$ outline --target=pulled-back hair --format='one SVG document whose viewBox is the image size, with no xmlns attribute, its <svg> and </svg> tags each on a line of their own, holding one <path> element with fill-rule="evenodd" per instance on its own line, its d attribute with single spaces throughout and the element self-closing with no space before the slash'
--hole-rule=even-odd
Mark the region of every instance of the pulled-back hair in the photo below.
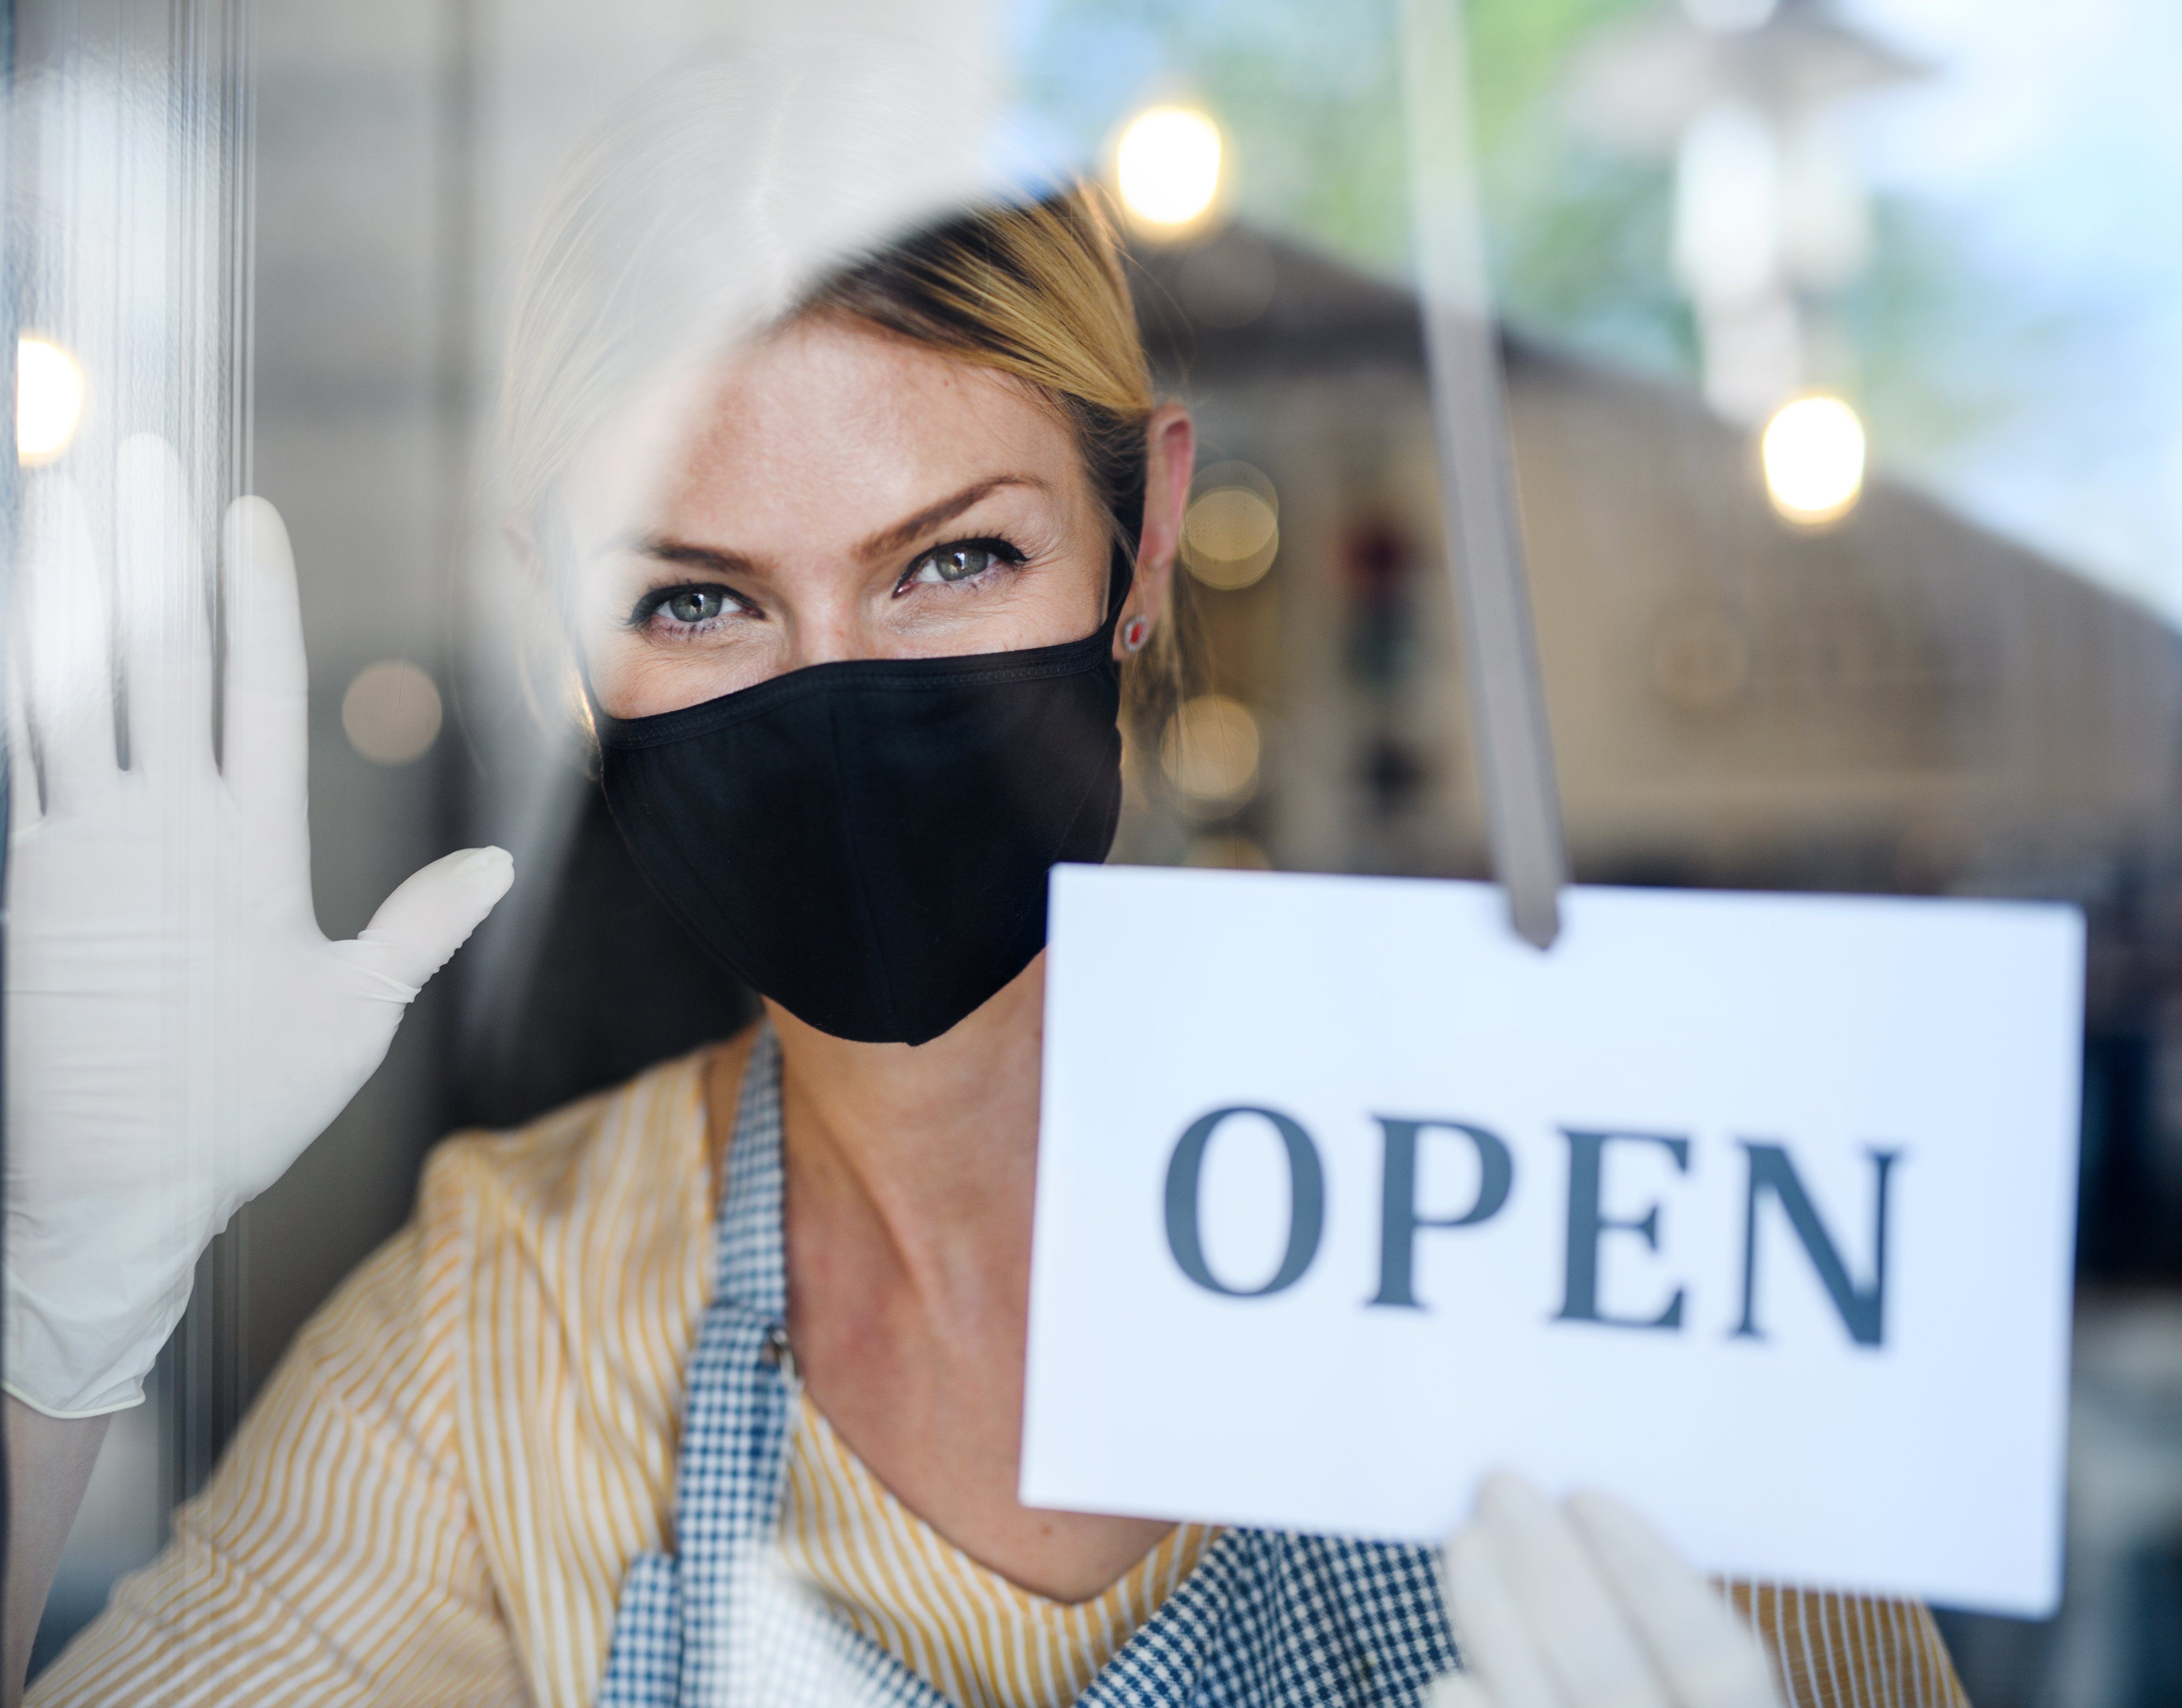
<svg viewBox="0 0 2182 1708">
<path fill-rule="evenodd" d="M 1143 526 L 1147 473 L 1147 425 L 1155 405 L 1151 379 L 1119 248 L 1094 189 L 1081 185 L 1033 203 L 961 216 L 841 269 L 809 294 L 800 312 L 838 313 L 974 364 L 1005 372 L 1027 383 L 1064 416 L 1083 456 L 1094 493 L 1109 521 L 1116 550 L 1133 556 Z M 1132 710 L 1149 720 L 1161 716 L 1181 687 L 1184 584 L 1179 576 L 1169 598 L 1169 614 L 1147 650 L 1131 661 L 1127 679 Z"/>
</svg>

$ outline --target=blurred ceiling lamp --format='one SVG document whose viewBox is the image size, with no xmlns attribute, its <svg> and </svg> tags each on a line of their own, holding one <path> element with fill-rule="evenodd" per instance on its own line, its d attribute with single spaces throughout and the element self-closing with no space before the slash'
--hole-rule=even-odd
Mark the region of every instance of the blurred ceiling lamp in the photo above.
<svg viewBox="0 0 2182 1708">
<path fill-rule="evenodd" d="M 1671 259 L 1677 277 L 1700 304 L 1745 301 L 1774 286 L 1780 257 L 1782 227 L 1781 165 L 1774 130 L 1759 111 L 1740 101 L 1724 101 L 1691 122 L 1678 147 L 1672 219 Z"/>
<path fill-rule="evenodd" d="M 390 767 L 407 765 L 429 750 L 442 727 L 442 699 L 430 676 L 414 664 L 402 660 L 385 660 L 367 666 L 353 678 L 342 699 L 342 727 L 355 750 L 374 763 Z"/>
<path fill-rule="evenodd" d="M 1235 700 L 1219 694 L 1205 694 L 1187 700 L 1169 720 L 1160 740 L 1160 766 L 1176 789 L 1189 802 L 1199 807 L 1220 810 L 1239 805 L 1255 791 L 1260 756 L 1260 738 L 1257 722 L 1247 709 Z"/>
<path fill-rule="evenodd" d="M 26 467 L 53 462 L 67 449 L 80 422 L 85 397 L 85 379 L 80 368 L 72 355 L 58 344 L 41 337 L 25 335 L 19 339 L 17 359 L 17 439 L 19 462 Z"/>
<path fill-rule="evenodd" d="M 1569 112 L 1581 129 L 1612 146 L 1675 163 L 1672 266 L 1693 307 L 1705 398 L 1724 417 L 1756 425 L 1813 381 L 1812 360 L 1825 354 L 1806 336 L 1809 297 L 1837 290 L 1864 268 L 1872 246 L 1869 194 L 1834 114 L 1863 93 L 1928 75 L 1930 69 L 1907 57 L 1836 8 L 1809 0 L 1681 0 L 1679 6 L 1653 6 L 1592 31 L 1572 58 L 1563 94 Z"/>
<path fill-rule="evenodd" d="M 1840 518 L 1855 506 L 1862 491 L 1866 459 L 1866 433 L 1856 412 L 1839 398 L 1814 395 L 1788 403 L 1774 416 L 1764 432 L 1760 445 L 1766 486 L 1775 509 L 1786 520 L 1803 526 L 1820 526 Z"/>
<path fill-rule="evenodd" d="M 1265 574 L 1278 550 L 1277 496 L 1271 483 L 1261 473 L 1244 463 L 1223 463 L 1208 469 L 1199 477 L 1199 491 L 1186 512 L 1183 528 L 1184 560 L 1193 578 L 1207 586 L 1221 591 L 1236 591 L 1255 583 Z"/>
<path fill-rule="evenodd" d="M 1116 188 L 1123 207 L 1133 222 L 1151 233 L 1180 235 L 1211 210 L 1221 187 L 1224 149 L 1220 129 L 1209 115 L 1196 108 L 1160 105 L 1144 111 L 1128 121 L 1121 131 L 1113 155 Z"/>
</svg>

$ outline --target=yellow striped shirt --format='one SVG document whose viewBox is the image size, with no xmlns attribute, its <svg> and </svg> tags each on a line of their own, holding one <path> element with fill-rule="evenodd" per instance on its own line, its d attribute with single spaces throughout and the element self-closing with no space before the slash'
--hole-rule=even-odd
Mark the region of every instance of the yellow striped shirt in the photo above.
<svg viewBox="0 0 2182 1708">
<path fill-rule="evenodd" d="M 1127 1574 L 1094 1600 L 1066 1605 L 1027 1592 L 954 1547 L 880 1484 L 806 1396 L 802 1402 L 787 1471 L 780 1540 L 791 1572 L 821 1591 L 845 1617 L 951 1701 L 967 1708 L 1067 1708 L 1138 1628 L 1193 1570 L 1217 1528 L 1193 1524 L 1178 1525 Z"/>
<path fill-rule="evenodd" d="M 721 1169 L 707 1138 L 708 1053 L 670 1063 L 514 1133 L 459 1136 L 427 1161 L 415 1218 L 352 1276 L 298 1336 L 204 1493 L 177 1512 L 172 1543 L 40 1678 L 29 1700 L 41 1707 L 180 1705 L 584 1708 L 602 1676 L 622 1578 L 640 1550 L 670 1549 L 682 1376 L 710 1295 L 713 1192 Z M 1769 1643 L 1796 1708 L 1953 1708 L 1963 1700 L 1930 1617 L 1915 1606 L 1761 1587 L 1736 1590 L 1737 1604 Z M 952 1651 L 948 1628 L 850 1572 L 820 1582 L 847 1613 L 916 1671 L 949 1650 L 965 1708 L 982 1688 L 1012 1706 L 1049 1700 L 1016 1694 L 1004 1667 L 977 1681 L 977 1644 Z M 1138 1620 L 1185 1574 L 1183 1532 L 1138 1569 L 1127 1612 Z M 731 1112 L 748 1034 L 723 1047 L 711 1106 Z M 823 1556 L 822 1532 L 795 1520 L 783 1545 L 806 1563 Z M 919 1545 L 967 1582 L 984 1569 L 931 1535 Z M 806 1451 L 794 1473 L 811 1486 L 826 1458 Z M 896 1502 L 877 1501 L 882 1517 L 911 1518 Z"/>
</svg>

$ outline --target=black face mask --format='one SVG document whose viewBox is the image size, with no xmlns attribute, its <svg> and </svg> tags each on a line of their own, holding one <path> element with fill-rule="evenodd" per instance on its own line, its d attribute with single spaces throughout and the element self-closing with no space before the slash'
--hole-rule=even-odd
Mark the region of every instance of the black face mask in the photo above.
<svg viewBox="0 0 2182 1708">
<path fill-rule="evenodd" d="M 818 1030 L 852 1041 L 922 1043 L 948 1031 L 1020 973 L 1045 944 L 1048 869 L 1058 861 L 1103 861 L 1115 836 L 1121 798 L 1118 674 L 1110 641 L 1130 573 L 1121 561 L 1105 622 L 1088 638 L 1041 649 L 962 657 L 849 661 L 811 666 L 700 705 L 635 721 L 598 718 L 606 798 L 640 871 L 697 939 L 764 995 Z"/>
</svg>

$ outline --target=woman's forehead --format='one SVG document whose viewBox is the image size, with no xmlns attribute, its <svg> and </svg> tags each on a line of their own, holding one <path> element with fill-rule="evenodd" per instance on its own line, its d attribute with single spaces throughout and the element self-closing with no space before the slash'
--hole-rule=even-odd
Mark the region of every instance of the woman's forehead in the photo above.
<svg viewBox="0 0 2182 1708">
<path fill-rule="evenodd" d="M 838 316 L 807 316 L 737 351 L 719 365 L 711 384 L 689 395 L 680 451 L 670 459 L 662 503 L 668 518 L 683 530 L 727 524 L 745 530 L 781 524 L 859 537 L 930 502 L 933 497 L 1005 473 L 1029 478 L 1011 489 L 1023 500 L 1044 493 L 1064 501 L 1088 500 L 1088 485 L 1073 434 L 1063 417 L 1032 387 L 1011 376 Z"/>
<path fill-rule="evenodd" d="M 1032 388 L 1011 376 L 904 337 L 827 314 L 795 321 L 729 358 L 694 446 L 700 456 L 717 443 L 746 454 L 762 442 L 787 455 L 827 456 L 945 456 L 952 446 L 1036 439 L 1065 453 L 1069 439 L 1058 417 Z"/>
</svg>

